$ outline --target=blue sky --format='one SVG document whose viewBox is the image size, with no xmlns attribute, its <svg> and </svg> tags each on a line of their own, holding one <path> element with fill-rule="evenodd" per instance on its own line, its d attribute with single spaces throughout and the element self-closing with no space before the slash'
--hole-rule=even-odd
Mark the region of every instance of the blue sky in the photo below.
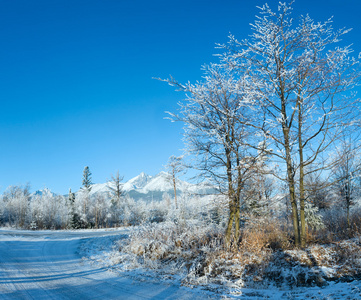
<svg viewBox="0 0 361 300">
<path fill-rule="evenodd" d="M 1 137 L 0 156 L 0 187 L 2 192 L 7 186 L 29 182 L 34 190 L 47 187 L 57 193 L 67 193 L 69 187 L 76 191 L 81 185 L 83 167 L 89 165 L 95 183 L 105 182 L 117 169 L 127 180 L 143 171 L 152 175 L 161 171 L 169 156 L 182 154 L 182 125 L 165 120 L 165 111 L 175 111 L 183 95 L 161 82 L 155 81 L 152 77 L 167 78 L 170 74 L 181 82 L 199 80 L 201 75 L 200 65 L 216 60 L 212 55 L 218 52 L 213 46 L 218 42 L 226 42 L 229 31 L 239 38 L 245 38 L 250 32 L 250 24 L 259 10 L 255 7 L 266 2 L 258 0 L 235 0 L 209 1 L 189 0 L 179 1 L 63 0 L 14 0 L 0 2 L 0 133 Z M 333 15 L 335 28 L 345 27 L 354 29 L 344 40 L 353 47 L 357 53 L 361 51 L 361 2 L 353 0 L 297 0 L 294 5 L 294 16 L 309 13 L 316 21 L 324 21 Z"/>
</svg>

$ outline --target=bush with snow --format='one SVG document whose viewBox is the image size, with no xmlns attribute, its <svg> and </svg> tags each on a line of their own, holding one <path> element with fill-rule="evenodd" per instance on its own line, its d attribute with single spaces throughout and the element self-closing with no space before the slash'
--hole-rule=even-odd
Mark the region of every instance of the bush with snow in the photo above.
<svg viewBox="0 0 361 300">
<path fill-rule="evenodd" d="M 286 223 L 282 223 L 276 219 L 258 219 L 247 223 L 242 229 L 242 236 L 239 244 L 230 249 L 226 249 L 223 243 L 224 227 L 216 223 L 203 220 L 184 220 L 175 219 L 160 223 L 149 223 L 132 229 L 128 237 L 124 237 L 116 243 L 116 248 L 109 255 L 109 265 L 124 271 L 132 269 L 144 270 L 151 270 L 164 276 L 168 275 L 179 277 L 184 285 L 216 285 L 218 289 L 247 287 L 252 288 L 266 288 L 270 286 L 289 288 L 304 286 L 325 286 L 328 281 L 349 280 L 361 275 L 361 245 L 359 240 L 355 239 L 342 242 L 322 245 L 314 244 L 305 249 L 292 249 L 290 229 Z"/>
</svg>

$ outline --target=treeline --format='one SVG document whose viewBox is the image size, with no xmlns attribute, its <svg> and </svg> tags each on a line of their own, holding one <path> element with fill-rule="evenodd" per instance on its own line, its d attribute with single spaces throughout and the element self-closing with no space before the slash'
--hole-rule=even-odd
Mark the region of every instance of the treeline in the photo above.
<svg viewBox="0 0 361 300">
<path fill-rule="evenodd" d="M 212 197 L 203 197 L 184 195 L 178 197 L 178 210 L 175 206 L 174 200 L 169 194 L 165 193 L 162 200 L 152 202 L 140 200 L 136 201 L 128 196 L 123 194 L 118 200 L 114 195 L 114 190 L 111 185 L 108 192 L 90 194 L 85 188 L 75 194 L 70 191 L 69 195 L 65 196 L 53 194 L 48 188 L 31 195 L 29 185 L 22 186 L 9 186 L 0 198 L 0 226 L 22 229 L 70 229 L 103 228 L 138 225 L 148 223 L 159 223 L 170 219 L 174 220 L 207 219 L 211 222 L 211 218 L 219 218 L 221 214 Z"/>
<path fill-rule="evenodd" d="M 122 197 L 121 202 L 115 203 L 112 199 L 110 194 L 98 194 L 90 196 L 86 191 L 79 191 L 76 195 L 72 193 L 68 196 L 56 195 L 52 193 L 49 189 L 45 189 L 39 193 L 32 196 L 29 192 L 29 186 L 10 186 L 4 193 L 0 199 L 0 226 L 4 226 L 27 229 L 69 229 L 92 228 L 104 228 L 118 226 L 136 225 L 151 218 L 150 214 L 146 208 L 151 206 L 142 201 L 136 202 L 131 198 L 127 197 Z M 159 215 L 163 214 L 160 210 Z M 157 209 L 156 205 L 152 205 Z"/>
</svg>

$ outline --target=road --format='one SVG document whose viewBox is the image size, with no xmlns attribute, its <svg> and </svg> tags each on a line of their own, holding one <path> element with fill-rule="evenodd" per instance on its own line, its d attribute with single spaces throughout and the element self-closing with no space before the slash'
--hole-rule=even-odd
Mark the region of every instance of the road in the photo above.
<svg viewBox="0 0 361 300">
<path fill-rule="evenodd" d="M 0 299 L 34 299 L 38 300 L 45 299 L 108 299 L 186 299 L 205 298 L 182 286 L 142 282 L 138 282 L 84 262 L 77 251 L 80 243 L 87 239 L 102 237 L 109 235 L 124 234 L 124 231 L 33 231 L 0 230 Z"/>
</svg>

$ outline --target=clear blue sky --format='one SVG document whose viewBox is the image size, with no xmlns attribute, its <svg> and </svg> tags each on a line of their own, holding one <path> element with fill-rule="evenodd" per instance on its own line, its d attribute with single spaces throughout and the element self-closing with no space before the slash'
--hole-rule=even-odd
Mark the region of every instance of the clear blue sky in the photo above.
<svg viewBox="0 0 361 300">
<path fill-rule="evenodd" d="M 152 79 L 156 77 L 166 78 L 170 75 L 183 82 L 201 79 L 200 65 L 216 60 L 212 55 L 218 51 L 213 48 L 216 42 L 226 42 L 229 31 L 239 38 L 245 38 L 250 32 L 250 25 L 258 11 L 257 6 L 267 2 L 258 0 L 225 0 L 213 1 L 185 0 L 181 1 L 109 0 L 0 0 L 0 132 L 1 136 L 0 157 L 0 186 L 2 192 L 7 186 L 29 182 L 34 190 L 41 189 L 45 186 L 58 193 L 67 193 L 69 187 L 76 191 L 81 185 L 83 167 L 89 165 L 95 183 L 103 182 L 118 170 L 127 180 L 143 171 L 152 175 L 161 171 L 169 156 L 182 154 L 182 125 L 165 120 L 165 111 L 174 111 L 183 95 L 165 84 Z M 361 52 L 361 0 L 296 0 L 294 7 L 295 15 L 309 13 L 314 20 L 323 21 L 333 15 L 335 28 L 350 27 L 354 30 L 346 38 L 346 43 L 352 43 L 356 53 Z M 270 4 L 277 1 L 269 0 Z"/>
</svg>

